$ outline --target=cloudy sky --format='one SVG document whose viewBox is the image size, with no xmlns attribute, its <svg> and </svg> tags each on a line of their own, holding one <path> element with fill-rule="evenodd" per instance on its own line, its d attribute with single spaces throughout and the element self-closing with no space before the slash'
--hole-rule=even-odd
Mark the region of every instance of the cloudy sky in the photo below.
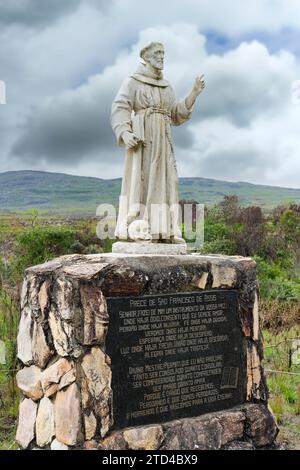
<svg viewBox="0 0 300 470">
<path fill-rule="evenodd" d="M 6 83 L 7 105 L 0 105 L 0 171 L 27 169 L 43 170 L 106 178 L 121 177 L 124 157 L 122 149 L 118 148 L 109 124 L 111 103 L 123 79 L 135 69 L 139 63 L 138 52 L 143 45 L 152 40 L 162 41 L 166 47 L 165 77 L 171 81 L 179 98 L 183 98 L 189 90 L 196 75 L 205 73 L 207 87 L 199 99 L 191 122 L 173 130 L 180 176 L 199 176 L 232 181 L 243 181 L 300 188 L 300 88 L 297 84 L 300 79 L 300 0 L 294 0 L 191 0 L 0 0 L 0 79 Z"/>
</svg>

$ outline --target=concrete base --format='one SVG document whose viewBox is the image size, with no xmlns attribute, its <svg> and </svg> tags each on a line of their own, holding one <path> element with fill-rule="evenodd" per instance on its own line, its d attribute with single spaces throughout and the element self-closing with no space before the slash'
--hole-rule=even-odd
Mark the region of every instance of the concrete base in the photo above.
<svg viewBox="0 0 300 470">
<path fill-rule="evenodd" d="M 187 247 L 186 243 L 177 244 L 163 243 L 139 242 L 115 242 L 112 246 L 112 252 L 115 253 L 129 254 L 133 254 L 172 255 L 183 255 L 187 254 Z"/>
</svg>

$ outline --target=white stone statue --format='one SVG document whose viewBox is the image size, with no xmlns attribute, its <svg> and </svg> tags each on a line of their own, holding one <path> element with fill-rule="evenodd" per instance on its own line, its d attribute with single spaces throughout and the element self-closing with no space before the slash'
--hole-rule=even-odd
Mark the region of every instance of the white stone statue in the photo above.
<svg viewBox="0 0 300 470">
<path fill-rule="evenodd" d="M 164 48 L 162 43 L 152 42 L 141 50 L 140 57 L 144 60 L 135 73 L 128 78 L 122 85 L 112 105 L 111 123 L 119 145 L 125 145 L 126 151 L 125 171 L 123 177 L 117 225 L 115 235 L 119 240 L 128 241 L 144 241 L 155 242 L 162 241 L 172 243 L 184 243 L 178 223 L 178 178 L 172 141 L 171 126 L 182 124 L 190 118 L 197 96 L 201 93 L 205 85 L 203 75 L 196 78 L 191 91 L 185 99 L 178 102 L 174 92 L 169 82 L 163 78 L 162 72 L 164 65 Z M 160 224 L 157 215 L 161 211 Z"/>
</svg>

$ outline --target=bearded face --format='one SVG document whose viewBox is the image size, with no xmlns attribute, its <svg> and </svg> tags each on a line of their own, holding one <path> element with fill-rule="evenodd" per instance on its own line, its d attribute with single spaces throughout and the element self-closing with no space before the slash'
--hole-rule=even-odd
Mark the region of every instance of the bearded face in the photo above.
<svg viewBox="0 0 300 470">
<path fill-rule="evenodd" d="M 158 45 L 157 46 L 153 46 L 147 53 L 145 56 L 145 61 L 147 62 L 153 67 L 157 69 L 162 70 L 164 67 L 164 50 L 162 46 Z"/>
</svg>

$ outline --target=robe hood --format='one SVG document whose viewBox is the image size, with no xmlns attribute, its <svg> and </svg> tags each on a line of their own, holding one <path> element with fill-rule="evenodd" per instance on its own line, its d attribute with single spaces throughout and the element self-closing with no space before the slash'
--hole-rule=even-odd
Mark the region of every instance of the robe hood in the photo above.
<svg viewBox="0 0 300 470">
<path fill-rule="evenodd" d="M 131 78 L 133 78 L 138 81 L 154 86 L 162 87 L 166 87 L 171 86 L 169 82 L 163 78 L 163 76 L 162 72 L 159 72 L 159 74 L 156 74 L 147 68 L 144 64 L 140 64 L 135 73 L 131 75 Z"/>
</svg>

